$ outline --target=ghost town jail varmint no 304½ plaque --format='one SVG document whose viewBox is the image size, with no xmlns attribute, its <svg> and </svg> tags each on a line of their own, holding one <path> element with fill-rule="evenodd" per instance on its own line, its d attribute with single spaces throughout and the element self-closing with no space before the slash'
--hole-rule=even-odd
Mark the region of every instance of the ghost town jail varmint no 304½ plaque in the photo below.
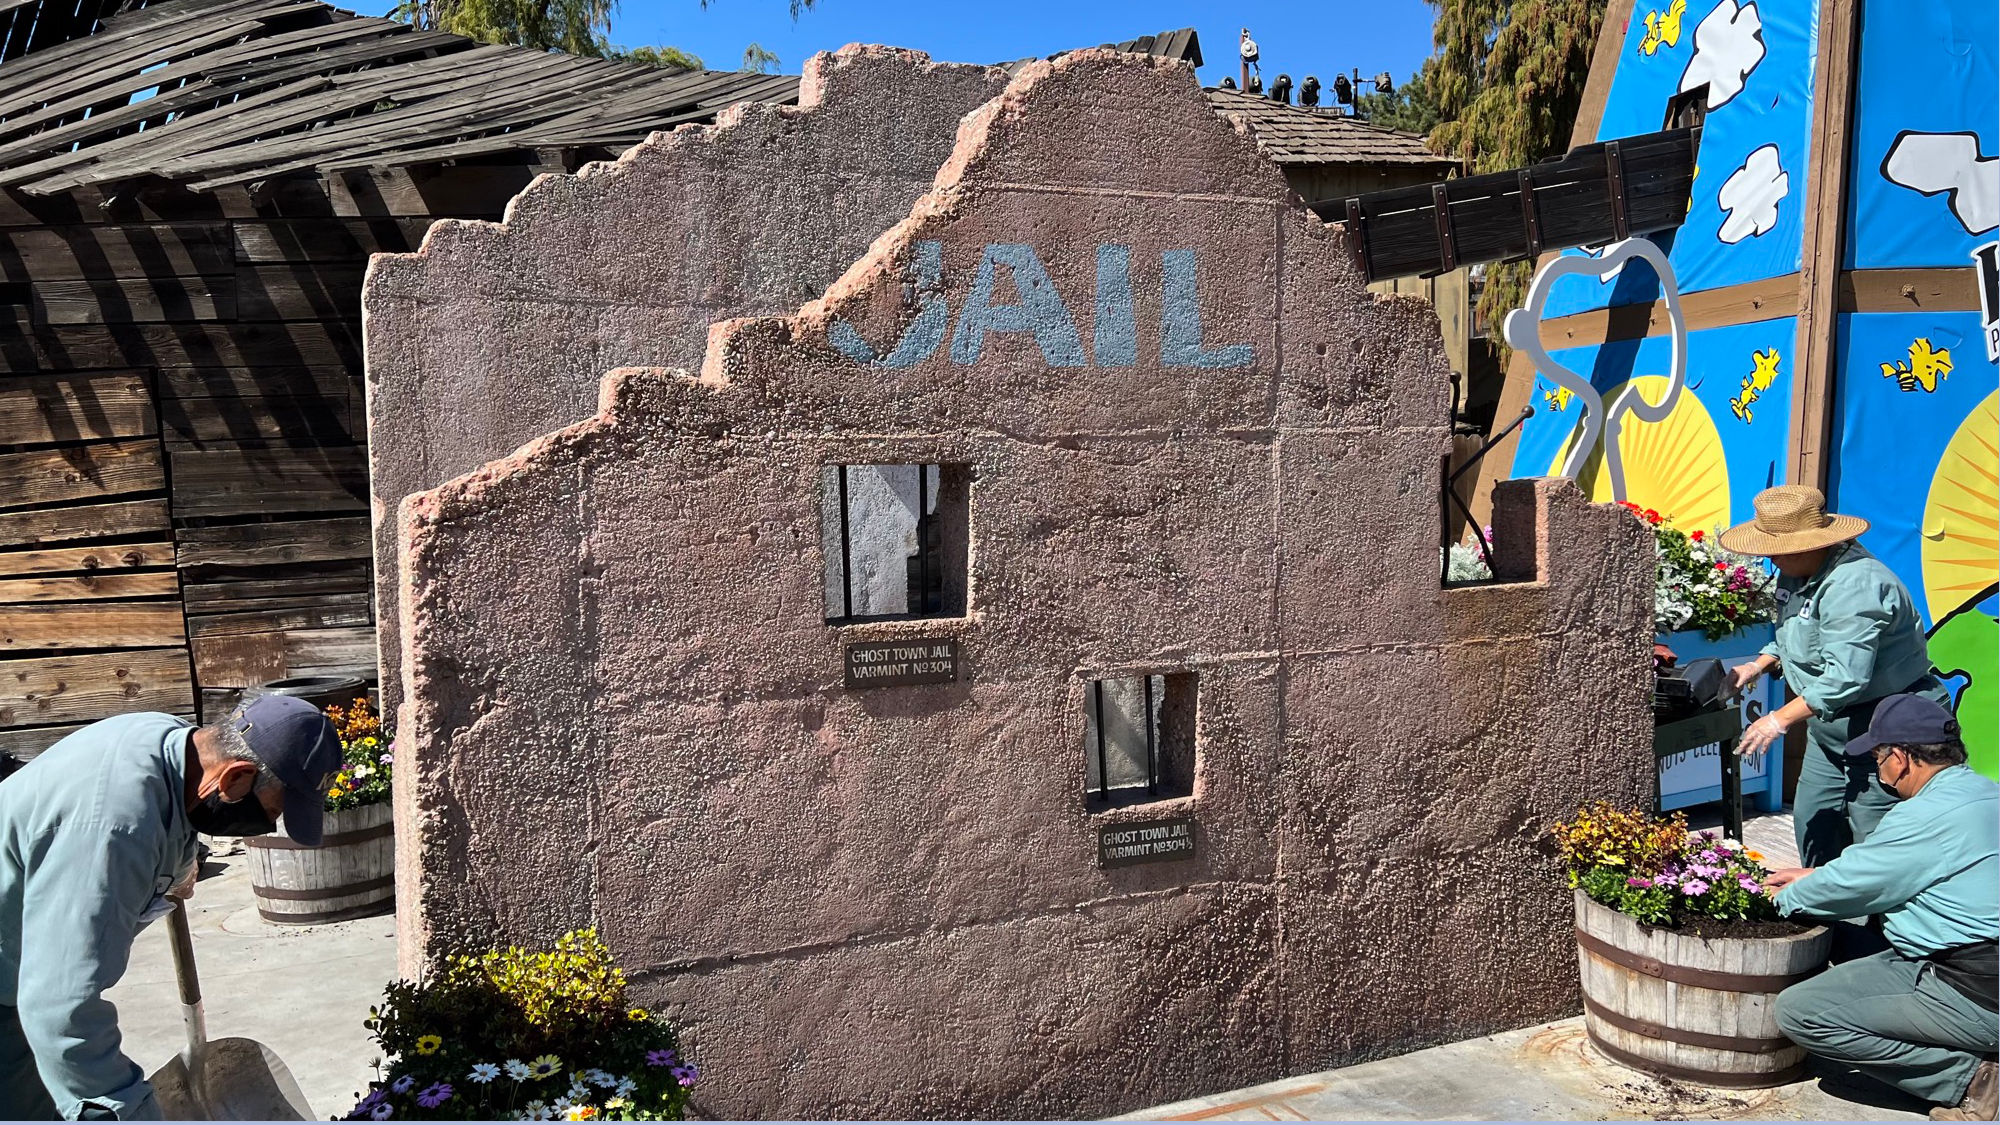
<svg viewBox="0 0 2000 1125">
<path fill-rule="evenodd" d="M 852 642 L 845 646 L 845 686 L 849 689 L 953 682 L 958 679 L 960 645 L 955 637 L 921 637 L 879 642 Z"/>
</svg>

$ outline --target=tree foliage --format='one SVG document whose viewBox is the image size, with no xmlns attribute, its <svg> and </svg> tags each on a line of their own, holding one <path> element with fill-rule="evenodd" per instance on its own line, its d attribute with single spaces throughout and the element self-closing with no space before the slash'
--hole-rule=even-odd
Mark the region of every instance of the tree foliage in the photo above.
<svg viewBox="0 0 2000 1125">
<path fill-rule="evenodd" d="M 1391 92 L 1360 95 L 1356 100 L 1356 109 L 1359 116 L 1372 124 L 1414 133 L 1427 135 L 1437 127 L 1442 117 L 1432 85 L 1432 72 L 1435 66 L 1434 60 L 1427 60 L 1417 72 Z"/>
<path fill-rule="evenodd" d="M 759 44 L 754 42 L 745 47 L 739 70 L 757 73 L 771 73 L 777 71 L 780 66 L 779 55 L 764 48 Z"/>
<path fill-rule="evenodd" d="M 1606 7 L 1606 0 L 1428 0 L 1436 10 L 1435 51 L 1423 71 L 1442 120 L 1429 135 L 1432 150 L 1456 156 L 1473 173 L 1503 170 L 1549 158 L 1567 150 Z M 1491 325 L 1522 301 L 1534 263 L 1524 262 L 1490 267 L 1479 309 Z"/>
<path fill-rule="evenodd" d="M 488 43 L 513 45 L 586 57 L 612 58 L 671 68 L 702 69 L 699 57 L 670 45 L 626 47 L 613 45 L 609 39 L 610 21 L 617 8 L 617 0 L 401 0 L 389 15 L 421 29 L 439 30 Z"/>
</svg>

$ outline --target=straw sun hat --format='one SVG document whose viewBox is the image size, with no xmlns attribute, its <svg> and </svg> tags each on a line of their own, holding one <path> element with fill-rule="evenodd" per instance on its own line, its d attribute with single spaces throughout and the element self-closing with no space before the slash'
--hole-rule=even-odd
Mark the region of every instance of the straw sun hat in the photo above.
<svg viewBox="0 0 2000 1125">
<path fill-rule="evenodd" d="M 1802 553 L 1828 547 L 1853 539 L 1867 531 L 1870 525 L 1863 518 L 1827 513 L 1824 495 L 1819 489 L 1803 485 L 1783 485 L 1764 490 L 1753 500 L 1756 518 L 1722 532 L 1721 541 L 1724 548 L 1741 554 L 1768 556 Z"/>
</svg>

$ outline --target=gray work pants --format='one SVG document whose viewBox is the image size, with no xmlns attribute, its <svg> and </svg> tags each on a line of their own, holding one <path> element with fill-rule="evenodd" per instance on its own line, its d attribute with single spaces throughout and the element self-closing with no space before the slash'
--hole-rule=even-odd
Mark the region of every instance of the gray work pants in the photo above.
<svg viewBox="0 0 2000 1125">
<path fill-rule="evenodd" d="M 40 1077 L 32 1050 L 26 1040 L 15 1007 L 0 1005 L 0 1120 L 60 1120 L 60 1116 Z"/>
<path fill-rule="evenodd" d="M 1814 1055 L 1851 1065 L 1862 1073 L 1926 1101 L 1947 1106 L 1957 1105 L 1964 1097 L 1982 1055 L 1991 1055 L 2000 1044 L 2000 1019 L 1936 976 L 1930 965 L 1890 950 L 1835 966 L 1816 977 L 1785 989 L 1776 1003 L 1776 1021 L 1785 1035 Z"/>
</svg>

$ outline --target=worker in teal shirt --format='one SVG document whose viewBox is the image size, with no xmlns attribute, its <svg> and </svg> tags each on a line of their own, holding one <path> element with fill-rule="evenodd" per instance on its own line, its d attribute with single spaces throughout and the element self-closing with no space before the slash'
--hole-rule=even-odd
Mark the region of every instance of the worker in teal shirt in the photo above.
<svg viewBox="0 0 2000 1125">
<path fill-rule="evenodd" d="M 326 789 L 342 758 L 337 733 L 323 714 L 300 699 L 266 695 L 203 728 L 165 714 L 133 714 L 96 722 L 56 743 L 0 785 L 0 1119 L 157 1119 L 161 1112 L 140 1069 L 122 1051 L 116 1009 L 101 995 L 123 976 L 135 936 L 193 884 L 197 831 L 226 837 L 270 833 L 281 815 L 289 837 L 306 846 L 320 842 Z"/>
<path fill-rule="evenodd" d="M 1781 993 L 1775 1018 L 1786 1035 L 1810 1053 L 1835 1060 L 1934 1104 L 1936 1120 L 1993 1120 L 2000 1095 L 2000 1071 L 1990 1057 L 2000 1045 L 2000 971 L 1996 971 L 1996 938 L 2000 938 L 2000 786 L 1968 769 L 1959 725 L 1949 712 L 1925 697 L 1905 694 L 1881 701 L 1867 730 L 1848 741 L 1847 753 L 1875 758 L 1880 784 L 1899 797 L 1870 836 L 1823 866 L 1777 871 L 1765 881 L 1780 912 L 1835 919 L 1878 916 L 1890 949 L 1840 964 Z"/>
<path fill-rule="evenodd" d="M 1789 485 L 1765 490 L 1755 498 L 1756 519 L 1723 532 L 1722 546 L 1738 553 L 1769 556 L 1782 577 L 1776 637 L 1757 659 L 1732 669 L 1733 686 L 1741 690 L 1776 668 L 1796 698 L 1746 727 L 1737 750 L 1753 762 L 1795 725 L 1804 721 L 1808 737 L 1794 799 L 1794 829 L 1802 862 L 1813 867 L 1834 859 L 1850 844 L 1867 839 L 1893 802 L 1876 784 L 1873 759 L 1844 753 L 1852 732 L 1865 730 L 1875 704 L 1892 694 L 1917 693 L 1943 704 L 1950 696 L 1932 672 L 1926 641 L 1913 597 L 1896 575 L 1854 540 L 1869 527 L 1865 519 L 1828 513 L 1819 489 Z"/>
</svg>

